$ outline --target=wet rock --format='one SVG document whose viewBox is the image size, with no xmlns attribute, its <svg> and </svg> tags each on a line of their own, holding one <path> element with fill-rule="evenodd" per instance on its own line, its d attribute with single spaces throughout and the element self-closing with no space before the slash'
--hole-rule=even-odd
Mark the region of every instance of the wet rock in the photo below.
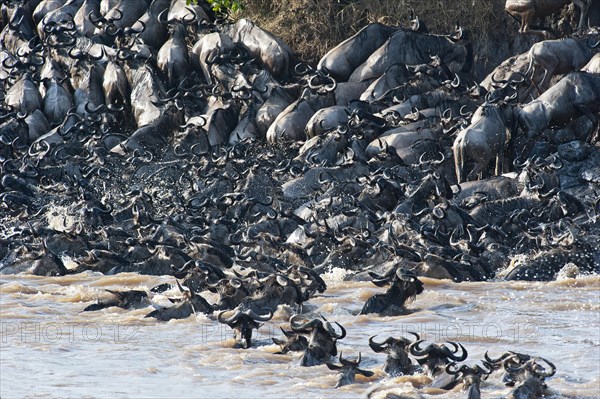
<svg viewBox="0 0 600 399">
<path fill-rule="evenodd" d="M 586 181 L 594 183 L 600 183 L 600 167 L 596 167 L 596 168 L 585 170 L 581 173 L 581 178 Z"/>
<path fill-rule="evenodd" d="M 565 144 L 558 145 L 558 152 L 561 158 L 570 161 L 583 161 L 589 156 L 591 151 L 591 147 L 587 143 L 580 141 L 572 141 Z"/>
</svg>

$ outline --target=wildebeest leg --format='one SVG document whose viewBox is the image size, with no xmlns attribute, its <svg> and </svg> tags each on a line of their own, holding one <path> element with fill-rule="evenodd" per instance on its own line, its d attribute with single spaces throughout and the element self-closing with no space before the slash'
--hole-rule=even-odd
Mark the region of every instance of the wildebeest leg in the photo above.
<svg viewBox="0 0 600 399">
<path fill-rule="evenodd" d="M 503 164 L 501 152 L 500 154 L 500 151 L 496 157 L 495 170 L 495 175 L 497 176 L 502 174 L 503 172 L 502 167 L 503 169 Z"/>
<path fill-rule="evenodd" d="M 555 65 L 549 66 L 551 65 L 548 65 L 544 66 L 544 75 L 540 85 L 541 89 L 544 90 L 544 91 L 548 89 L 548 86 L 553 75 L 555 69 Z M 535 87 L 538 89 L 538 95 L 541 95 L 540 88 Z M 554 60 L 554 63 L 558 62 Z"/>
<path fill-rule="evenodd" d="M 523 34 L 528 33 L 537 34 L 541 34 L 549 38 L 555 35 L 548 29 L 539 28 L 533 29 L 530 25 L 533 19 L 535 12 L 534 6 L 530 6 L 525 9 L 521 8 L 512 12 L 507 10 L 507 13 L 514 19 L 518 22 L 520 22 L 520 27 L 519 32 Z"/>
<path fill-rule="evenodd" d="M 591 5 L 591 1 L 589 0 L 572 0 L 572 1 L 575 5 L 579 7 L 580 11 L 580 18 L 578 26 L 577 32 L 580 33 L 584 30 L 587 16 L 589 8 Z"/>
<path fill-rule="evenodd" d="M 509 16 L 513 18 L 516 22 L 520 24 L 519 32 L 523 34 L 528 27 L 529 12 L 523 12 L 521 13 L 515 12 L 515 14 L 519 14 L 520 19 L 519 17 L 518 19 L 517 16 L 513 14 L 513 12 L 506 11 Z"/>
<path fill-rule="evenodd" d="M 541 27 L 533 27 L 528 24 L 525 29 L 525 30 L 520 33 L 533 34 L 539 34 L 543 36 L 544 38 L 549 39 L 554 39 L 558 36 L 549 28 Z"/>
<path fill-rule="evenodd" d="M 506 131 L 501 131 L 499 139 L 499 146 L 496 151 L 496 156 L 495 175 L 498 176 L 504 173 L 504 154 L 506 146 Z"/>
<path fill-rule="evenodd" d="M 596 136 L 599 129 L 598 124 L 600 122 L 598 117 L 594 115 L 594 113 L 590 110 L 588 106 L 583 104 L 574 104 L 575 108 L 582 114 L 586 116 L 592 122 L 592 126 L 596 126 L 596 130 L 592 129 L 586 138 L 586 142 L 592 144 L 592 139 Z"/>
<path fill-rule="evenodd" d="M 489 162 L 478 161 L 474 163 L 474 168 L 469 174 L 467 177 L 467 181 L 471 180 L 472 177 L 476 177 L 479 180 L 481 180 L 483 176 L 482 177 L 484 169 L 488 166 Z"/>
</svg>

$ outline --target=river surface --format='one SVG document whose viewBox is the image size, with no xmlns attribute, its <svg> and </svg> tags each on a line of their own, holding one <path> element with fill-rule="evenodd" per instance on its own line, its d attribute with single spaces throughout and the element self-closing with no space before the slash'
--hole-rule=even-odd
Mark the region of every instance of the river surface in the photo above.
<svg viewBox="0 0 600 399">
<path fill-rule="evenodd" d="M 409 307 L 414 313 L 405 316 L 391 317 L 357 315 L 369 295 L 385 290 L 367 282 L 344 282 L 340 271 L 326 275 L 329 290 L 305 304 L 304 311 L 342 324 L 347 330 L 347 337 L 338 342 L 338 350 L 350 358 L 362 353 L 361 367 L 375 372 L 373 377 L 357 377 L 357 384 L 335 389 L 336 374 L 324 365 L 308 368 L 298 366 L 300 354 L 278 355 L 270 337 L 281 337 L 280 327 L 289 327 L 288 318 L 295 310 L 281 306 L 272 320 L 264 324 L 248 350 L 232 349 L 232 331 L 211 317 L 196 315 L 184 320 L 161 322 L 143 317 L 153 308 L 130 310 L 110 308 L 94 312 L 80 312 L 84 307 L 107 295 L 104 289 L 148 289 L 162 282 L 174 282 L 174 278 L 127 274 L 108 276 L 91 273 L 58 277 L 11 275 L 0 276 L 0 395 L 3 399 L 71 397 L 100 398 L 331 398 L 380 397 L 390 393 L 419 397 L 465 398 L 466 394 L 458 390 L 446 393 L 420 388 L 429 381 L 423 376 L 388 378 L 381 368 L 386 355 L 374 353 L 368 346 L 368 337 L 375 334 L 377 342 L 414 330 L 429 341 L 442 342 L 448 340 L 461 342 L 469 352 L 467 364 L 478 362 L 487 350 L 493 358 L 510 349 L 544 357 L 557 365 L 557 375 L 547 380 L 553 398 L 600 398 L 600 276 L 590 276 L 547 283 L 507 281 L 467 283 L 455 283 L 424 278 L 425 290 Z M 482 398 L 503 398 L 511 391 L 500 383 L 500 374 L 496 371 L 482 386 Z M 161 294 L 152 298 L 157 304 L 166 305 L 169 300 Z M 166 295 L 176 296 L 178 292 L 168 291 Z"/>
</svg>

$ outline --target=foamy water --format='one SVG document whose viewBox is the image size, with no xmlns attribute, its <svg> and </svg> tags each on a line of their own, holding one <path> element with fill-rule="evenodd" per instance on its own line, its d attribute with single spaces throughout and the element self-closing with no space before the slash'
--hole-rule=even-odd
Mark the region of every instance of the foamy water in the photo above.
<svg viewBox="0 0 600 399">
<path fill-rule="evenodd" d="M 357 376 L 357 384 L 335 389 L 336 374 L 324 365 L 308 368 L 298 366 L 300 354 L 279 355 L 270 338 L 282 336 L 279 327 L 289 327 L 288 320 L 295 310 L 281 306 L 273 319 L 254 334 L 253 347 L 247 350 L 233 349 L 232 331 L 211 317 L 199 315 L 183 320 L 164 322 L 143 318 L 153 307 L 134 310 L 111 308 L 95 312 L 80 312 L 99 297 L 109 297 L 104 289 L 148 289 L 162 282 L 174 282 L 174 278 L 125 274 L 117 276 L 104 276 L 91 273 L 60 277 L 2 276 L 0 280 L 1 355 L 0 397 L 7 398 L 87 397 L 91 398 L 120 397 L 134 398 L 201 397 L 205 398 L 260 397 L 352 398 L 365 396 L 384 397 L 388 393 L 408 393 L 415 397 L 440 397 L 440 391 L 417 388 L 426 386 L 429 380 L 423 376 L 388 378 L 381 369 L 386 355 L 374 353 L 368 346 L 368 337 L 376 334 L 378 341 L 414 330 L 430 341 L 442 342 L 448 340 L 461 342 L 469 352 L 468 365 L 481 360 L 486 350 L 495 358 L 509 349 L 545 357 L 557 366 L 557 374 L 547 381 L 554 398 L 600 398 L 600 277 L 594 276 L 548 283 L 502 282 L 455 283 L 424 278 L 425 290 L 409 307 L 414 313 L 405 316 L 385 317 L 358 314 L 367 297 L 385 290 L 372 284 L 340 281 L 343 273 L 335 271 L 327 276 L 328 291 L 305 304 L 305 311 L 341 323 L 347 330 L 347 337 L 338 342 L 338 351 L 349 357 L 362 353 L 361 368 L 376 372 L 371 378 Z M 500 383 L 500 373 L 494 373 L 482 386 L 482 398 L 503 398 L 511 390 Z M 443 394 L 443 398 L 465 398 L 465 393 L 458 390 Z M 164 295 L 155 295 L 154 302 L 164 305 L 169 302 Z M 177 296 L 175 290 L 166 295 Z"/>
</svg>

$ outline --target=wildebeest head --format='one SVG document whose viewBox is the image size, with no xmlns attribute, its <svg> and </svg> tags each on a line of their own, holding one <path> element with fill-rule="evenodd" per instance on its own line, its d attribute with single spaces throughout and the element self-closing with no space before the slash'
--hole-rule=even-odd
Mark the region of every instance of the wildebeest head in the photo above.
<svg viewBox="0 0 600 399">
<path fill-rule="evenodd" d="M 297 284 L 291 279 L 280 274 L 272 274 L 265 279 L 262 291 L 262 297 L 274 297 L 278 298 L 278 303 L 290 305 L 301 304 L 303 300 L 303 296 L 301 291 Z"/>
<path fill-rule="evenodd" d="M 175 277 L 181 279 L 185 279 L 184 284 L 197 293 L 209 288 L 208 285 L 216 283 L 220 279 L 225 278 L 225 274 L 219 269 L 210 264 L 194 260 L 190 260 L 183 265 L 179 270 L 172 265 L 171 268 Z"/>
<path fill-rule="evenodd" d="M 369 275 L 373 278 L 372 282 L 376 285 L 381 287 L 391 283 L 391 287 L 383 294 L 377 294 L 368 299 L 362 309 L 360 314 L 377 313 L 398 313 L 403 307 L 406 302 L 412 300 L 423 291 L 423 283 L 419 280 L 414 272 L 401 268 L 389 270 L 385 275 L 378 275 L 369 271 Z"/>
<path fill-rule="evenodd" d="M 476 365 L 472 367 L 463 364 L 459 369 L 456 364 L 453 362 L 446 366 L 445 370 L 447 374 L 454 375 L 463 385 L 463 389 L 467 391 L 467 399 L 480 399 L 480 388 L 479 388 L 481 381 L 486 379 L 491 374 L 493 370 L 485 361 L 483 367 Z"/>
<path fill-rule="evenodd" d="M 514 385 L 518 378 L 518 373 L 512 372 L 509 370 L 515 369 L 524 364 L 532 358 L 530 355 L 510 351 L 505 353 L 496 359 L 490 358 L 486 352 L 484 356 L 486 364 L 494 370 L 498 370 L 502 368 L 506 371 L 505 372 L 502 378 L 503 383 L 507 386 L 514 386 Z"/>
<path fill-rule="evenodd" d="M 239 305 L 244 299 L 251 294 L 241 279 L 233 278 L 223 278 L 217 282 L 207 284 L 207 289 L 215 293 L 219 293 L 219 300 L 215 306 L 220 309 L 232 309 Z"/>
<path fill-rule="evenodd" d="M 292 331 L 284 330 L 282 327 L 281 330 L 284 335 L 285 339 L 273 338 L 272 339 L 274 343 L 280 346 L 281 350 L 278 354 L 285 354 L 291 351 L 304 351 L 308 346 L 308 341 L 306 337 L 302 335 L 296 333 Z"/>
<path fill-rule="evenodd" d="M 554 154 L 545 159 L 539 158 L 535 160 L 529 159 L 522 164 L 515 163 L 515 166 L 523 168 L 518 176 L 518 183 L 523 186 L 522 191 L 524 193 L 534 192 L 542 195 L 547 194 L 556 188 L 560 188 L 560 180 L 556 172 L 559 169 L 563 166 L 562 162 Z"/>
<path fill-rule="evenodd" d="M 302 292 L 303 300 L 306 301 L 317 292 L 323 293 L 326 290 L 327 286 L 323 279 L 313 270 L 303 266 L 291 266 L 286 272 L 287 276 L 298 284 Z"/>
<path fill-rule="evenodd" d="M 328 362 L 326 364 L 329 369 L 333 371 L 338 371 L 340 372 L 336 386 L 336 388 L 346 385 L 355 383 L 355 374 L 358 373 L 362 375 L 367 377 L 371 377 L 374 373 L 371 371 L 360 369 L 359 366 L 361 360 L 361 356 L 360 351 L 357 359 L 353 361 L 348 359 L 344 359 L 341 352 L 340 353 L 339 360 L 342 365 L 339 365 Z"/>
<path fill-rule="evenodd" d="M 236 308 L 229 317 L 225 317 L 226 311 L 220 312 L 217 317 L 219 322 L 227 325 L 234 330 L 234 337 L 236 341 L 235 347 L 238 348 L 246 349 L 251 346 L 252 330 L 260 328 L 261 324 L 259 324 L 270 320 L 273 316 L 273 311 L 269 309 L 266 314 L 260 315 L 257 314 L 251 309 L 244 310 Z"/>
<path fill-rule="evenodd" d="M 388 337 L 384 342 L 378 343 L 373 340 L 374 336 L 369 337 L 369 345 L 374 352 L 381 353 L 385 353 L 388 355 L 385 361 L 383 370 L 387 373 L 392 376 L 407 374 L 412 374 L 412 364 L 411 360 L 408 356 L 408 346 L 415 341 L 411 341 L 403 337 L 399 338 Z M 421 338 L 417 333 L 409 332 L 411 334 L 415 336 L 417 341 Z"/>
<path fill-rule="evenodd" d="M 513 375 L 519 383 L 512 393 L 507 397 L 513 399 L 537 397 L 541 397 L 546 386 L 544 382 L 545 378 L 550 377 L 555 374 L 556 370 L 555 366 L 550 362 L 545 359 L 538 357 L 533 357 L 518 367 L 508 366 L 510 358 L 505 360 L 504 365 L 505 369 Z M 539 363 L 539 361 L 543 362 L 549 369 Z"/>
<path fill-rule="evenodd" d="M 337 356 L 336 340 L 343 339 L 346 335 L 346 331 L 339 323 L 335 322 L 341 330 L 340 334 L 336 333 L 332 325 L 324 317 L 322 322 L 320 319 L 314 319 L 301 323 L 297 319 L 297 315 L 290 317 L 290 324 L 292 329 L 295 333 L 308 335 L 308 345 L 301 359 L 300 365 L 308 367 L 324 363 L 332 356 Z"/>
<path fill-rule="evenodd" d="M 429 375 L 435 376 L 445 369 L 443 368 L 452 361 L 464 361 L 467 357 L 468 353 L 462 345 L 463 344 L 446 341 L 455 348 L 452 350 L 444 344 L 430 344 L 422 350 L 419 345 L 425 340 L 419 340 L 409 345 L 409 353 L 414 356 L 419 364 L 426 370 Z M 459 348 L 462 353 L 458 356 Z"/>
</svg>

